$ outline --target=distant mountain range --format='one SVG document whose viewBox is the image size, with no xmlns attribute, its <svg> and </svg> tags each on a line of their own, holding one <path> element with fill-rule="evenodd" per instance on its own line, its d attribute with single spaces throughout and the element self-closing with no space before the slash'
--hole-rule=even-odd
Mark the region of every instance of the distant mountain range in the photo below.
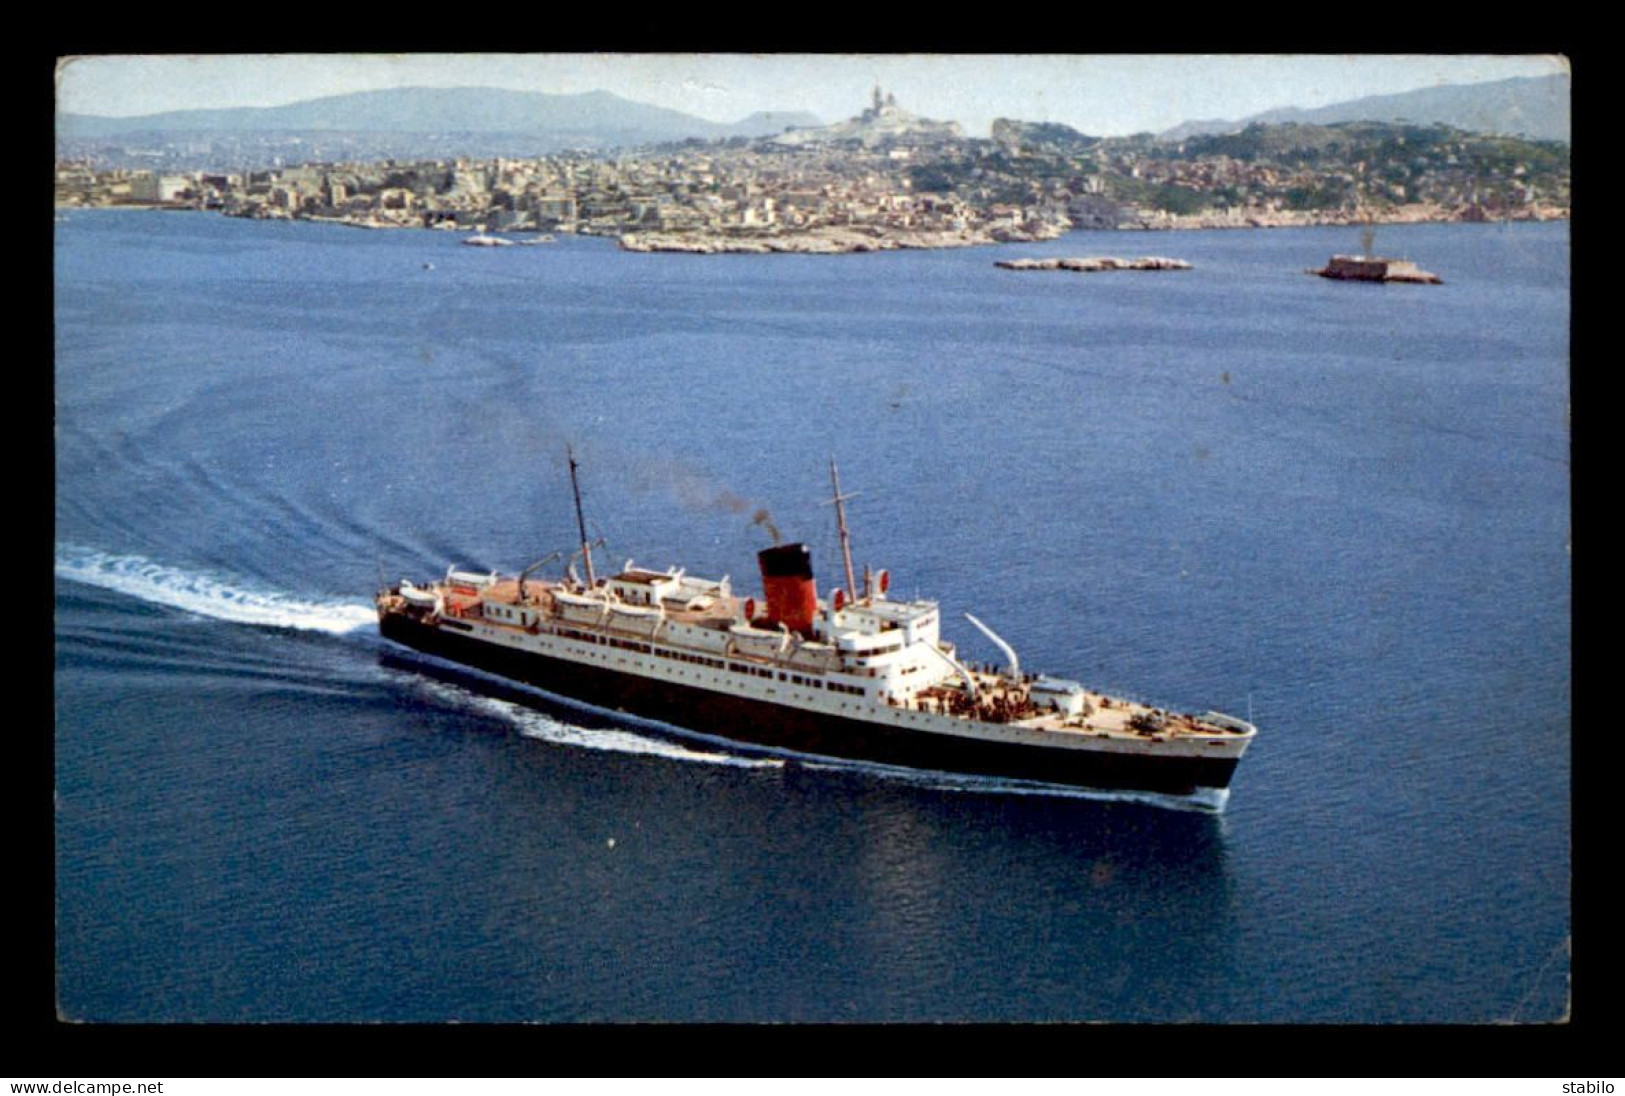
<svg viewBox="0 0 1625 1096">
<path fill-rule="evenodd" d="M 414 88 L 351 93 L 274 107 L 182 111 L 123 118 L 61 113 L 57 119 L 58 155 L 68 158 L 87 158 L 106 166 L 175 170 L 189 167 L 256 166 L 322 161 L 512 156 L 523 157 L 569 150 L 598 151 L 683 141 L 774 137 L 796 128 L 786 144 L 860 137 L 923 126 L 939 128 L 944 139 L 960 135 L 954 123 L 929 123 L 886 103 L 824 130 L 818 117 L 803 111 L 759 112 L 734 123 L 718 123 L 600 91 L 568 95 L 480 88 Z M 1463 130 L 1568 141 L 1570 132 L 1570 81 L 1565 75 L 1441 87 L 1362 99 L 1310 110 L 1283 108 L 1236 121 L 1191 121 L 1157 136 L 1164 140 L 1238 131 L 1253 123 L 1374 121 L 1446 124 Z M 1003 135 L 1043 136 L 1031 124 L 1003 121 Z M 1075 135 L 1087 145 L 1096 139 Z"/>
<path fill-rule="evenodd" d="M 1353 121 L 1404 122 L 1423 125 L 1442 124 L 1466 131 L 1519 136 L 1537 140 L 1571 141 L 1571 81 L 1566 75 L 1510 79 L 1469 85 L 1451 85 L 1359 99 L 1313 109 L 1281 108 L 1234 121 L 1208 120 L 1186 122 L 1158 136 L 1167 139 L 1236 132 L 1251 124 L 1297 123 L 1323 125 Z"/>
<path fill-rule="evenodd" d="M 58 142 L 103 142 L 141 138 L 190 137 L 241 138 L 281 135 L 384 135 L 438 137 L 454 134 L 521 137 L 533 152 L 572 148 L 602 148 L 685 140 L 770 136 L 792 126 L 819 126 L 820 118 L 805 112 L 760 112 L 734 123 L 717 123 L 672 110 L 630 101 L 604 91 L 564 95 L 482 88 L 424 88 L 419 87 L 350 93 L 275 107 L 180 111 L 124 118 L 69 114 L 57 116 Z"/>
</svg>

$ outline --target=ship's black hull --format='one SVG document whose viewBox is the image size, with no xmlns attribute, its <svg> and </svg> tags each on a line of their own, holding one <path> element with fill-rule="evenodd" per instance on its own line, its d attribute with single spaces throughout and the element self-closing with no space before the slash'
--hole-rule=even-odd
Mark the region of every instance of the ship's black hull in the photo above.
<svg viewBox="0 0 1625 1096">
<path fill-rule="evenodd" d="M 1133 790 L 1179 795 L 1227 787 L 1239 759 L 1131 755 L 985 741 L 899 728 L 798 709 L 613 671 L 495 645 L 425 625 L 394 613 L 381 618 L 381 635 L 424 652 L 607 709 L 622 711 L 738 742 L 839 759 L 879 763 L 923 770 L 997 777 L 1104 790 Z"/>
</svg>

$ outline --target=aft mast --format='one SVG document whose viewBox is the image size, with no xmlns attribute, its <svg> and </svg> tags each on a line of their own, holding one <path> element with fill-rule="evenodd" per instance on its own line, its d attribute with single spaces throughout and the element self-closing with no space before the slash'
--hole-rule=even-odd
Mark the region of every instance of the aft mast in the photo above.
<svg viewBox="0 0 1625 1096">
<path fill-rule="evenodd" d="M 850 545 L 850 537 L 845 517 L 844 502 L 848 499 L 856 496 L 858 492 L 847 495 L 841 492 L 836 464 L 832 456 L 830 463 L 833 496 L 831 500 L 836 508 L 839 534 L 844 562 L 848 597 L 855 601 L 859 598 L 855 578 L 855 574 Z"/>
<path fill-rule="evenodd" d="M 577 473 L 578 465 L 573 456 L 573 447 L 567 446 L 567 453 L 582 553 L 587 574 L 587 586 L 589 590 L 597 586 L 591 553 L 591 548 L 585 527 L 583 511 Z"/>
</svg>

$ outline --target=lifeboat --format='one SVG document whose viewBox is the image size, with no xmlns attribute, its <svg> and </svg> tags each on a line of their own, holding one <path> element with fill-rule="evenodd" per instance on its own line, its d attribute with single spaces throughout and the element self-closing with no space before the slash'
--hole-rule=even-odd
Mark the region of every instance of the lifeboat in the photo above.
<svg viewBox="0 0 1625 1096">
<path fill-rule="evenodd" d="M 609 608 L 609 618 L 608 622 L 610 627 L 644 636 L 652 636 L 666 617 L 662 608 L 657 607 L 643 606 L 614 601 Z"/>
<path fill-rule="evenodd" d="M 746 624 L 734 624 L 728 630 L 737 650 L 745 654 L 761 657 L 777 657 L 787 648 L 792 637 L 788 631 L 760 629 Z"/>
<path fill-rule="evenodd" d="M 825 673 L 840 670 L 841 662 L 839 653 L 833 645 L 819 642 L 802 642 L 796 646 L 787 659 L 787 665 L 799 669 L 810 670 L 814 672 Z"/>
<path fill-rule="evenodd" d="M 605 616 L 609 607 L 607 600 L 602 596 L 583 595 L 555 589 L 552 596 L 560 615 L 568 621 L 597 625 L 601 623 Z"/>
<path fill-rule="evenodd" d="M 399 586 L 399 593 L 408 606 L 420 609 L 434 609 L 439 599 L 438 593 L 434 589 L 417 586 L 403 579 Z"/>
</svg>

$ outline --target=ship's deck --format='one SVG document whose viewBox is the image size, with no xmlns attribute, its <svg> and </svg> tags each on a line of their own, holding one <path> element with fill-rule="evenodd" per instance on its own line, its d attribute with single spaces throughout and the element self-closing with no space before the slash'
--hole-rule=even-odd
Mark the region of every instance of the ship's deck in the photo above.
<svg viewBox="0 0 1625 1096">
<path fill-rule="evenodd" d="M 744 599 L 729 597 L 712 596 L 709 603 L 701 608 L 676 607 L 668 604 L 664 607 L 667 618 L 681 623 L 726 628 L 742 617 Z M 479 593 L 482 599 L 510 605 L 523 605 L 543 610 L 551 608 L 553 591 L 560 588 L 554 583 L 538 580 L 526 581 L 523 601 L 519 596 L 517 579 L 503 578 L 488 586 Z"/>
<path fill-rule="evenodd" d="M 980 693 L 991 699 L 993 711 L 1007 711 L 1012 718 L 996 720 L 1059 733 L 1135 738 L 1162 737 L 1236 737 L 1240 732 L 1208 723 L 1191 714 L 1171 712 L 1085 688 L 1086 714 L 1081 717 L 1065 717 L 1051 711 L 1023 709 L 1021 702 L 1028 694 L 1023 684 L 1001 674 L 975 671 L 971 674 Z M 963 683 L 957 679 L 923 691 L 906 706 L 910 709 L 951 715 L 968 703 Z M 1154 732 L 1146 733 L 1131 724 L 1135 719 L 1152 719 L 1161 725 Z"/>
</svg>

